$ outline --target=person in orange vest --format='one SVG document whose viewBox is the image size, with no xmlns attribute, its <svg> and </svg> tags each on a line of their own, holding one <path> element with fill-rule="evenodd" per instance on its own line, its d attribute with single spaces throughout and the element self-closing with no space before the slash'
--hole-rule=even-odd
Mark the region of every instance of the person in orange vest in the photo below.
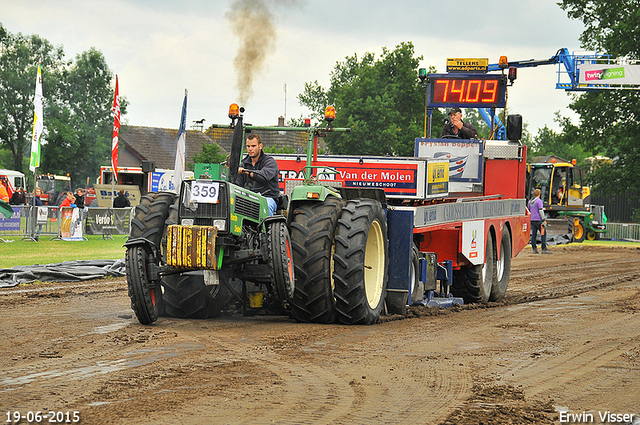
<svg viewBox="0 0 640 425">
<path fill-rule="evenodd" d="M 4 201 L 8 203 L 10 199 L 8 193 L 6 185 L 8 184 L 8 181 L 5 176 L 0 179 L 0 200 Z"/>
</svg>

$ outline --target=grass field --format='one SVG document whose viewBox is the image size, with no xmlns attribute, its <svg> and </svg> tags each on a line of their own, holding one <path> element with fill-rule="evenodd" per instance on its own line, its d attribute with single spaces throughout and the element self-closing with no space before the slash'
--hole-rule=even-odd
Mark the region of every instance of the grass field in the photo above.
<svg viewBox="0 0 640 425">
<path fill-rule="evenodd" d="M 125 249 L 123 245 L 126 241 L 126 235 L 114 235 L 113 240 L 101 239 L 101 235 L 89 235 L 86 241 L 68 241 L 56 240 L 50 241 L 48 237 L 40 237 L 39 242 L 27 241 L 20 241 L 20 236 L 4 237 L 2 239 L 14 241 L 7 243 L 0 243 L 0 268 L 8 268 L 20 265 L 49 264 L 77 260 L 106 259 L 121 259 L 125 257 Z"/>
<path fill-rule="evenodd" d="M 0 243 L 0 268 L 8 268 L 20 265 L 49 264 L 77 260 L 104 259 L 122 259 L 125 255 L 125 249 L 123 245 L 126 241 L 126 235 L 116 235 L 113 240 L 106 239 L 102 240 L 100 235 L 89 235 L 87 241 L 68 241 L 56 240 L 50 241 L 48 237 L 41 237 L 39 242 L 21 241 L 19 236 L 3 238 L 14 242 L 6 243 Z M 581 245 L 588 246 L 605 246 L 626 247 L 640 249 L 640 243 L 617 241 L 599 240 L 597 241 L 586 241 Z M 569 244 L 574 247 L 581 244 Z"/>
</svg>

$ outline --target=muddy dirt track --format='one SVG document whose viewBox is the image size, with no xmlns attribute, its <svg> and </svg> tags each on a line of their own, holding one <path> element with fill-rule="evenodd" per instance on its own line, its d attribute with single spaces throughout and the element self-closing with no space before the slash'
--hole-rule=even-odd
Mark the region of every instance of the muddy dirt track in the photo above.
<svg viewBox="0 0 640 425">
<path fill-rule="evenodd" d="M 515 259 L 505 302 L 445 310 L 412 308 L 407 319 L 389 317 L 375 326 L 310 325 L 297 323 L 285 317 L 245 317 L 234 315 L 204 321 L 162 318 L 153 326 L 141 326 L 131 311 L 124 279 L 30 285 L 0 290 L 0 370 L 0 420 L 14 419 L 14 413 L 44 412 L 40 423 L 60 422 L 77 414 L 82 424 L 541 424 L 566 423 L 570 414 L 585 414 L 586 423 L 601 423 L 599 415 L 615 414 L 611 417 L 640 425 L 640 249 L 579 246 L 555 247 L 553 256 L 533 255 L 528 248 Z"/>
</svg>

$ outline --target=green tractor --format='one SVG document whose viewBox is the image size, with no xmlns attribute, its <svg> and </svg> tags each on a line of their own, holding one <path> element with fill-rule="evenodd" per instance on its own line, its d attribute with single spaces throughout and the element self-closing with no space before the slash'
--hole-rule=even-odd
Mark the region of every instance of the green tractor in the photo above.
<svg viewBox="0 0 640 425">
<path fill-rule="evenodd" d="M 132 220 L 130 237 L 126 244 L 126 272 L 131 306 L 141 324 L 152 324 L 161 315 L 183 318 L 210 318 L 218 315 L 231 299 L 237 299 L 244 309 L 257 308 L 280 312 L 288 311 L 288 300 L 293 297 L 294 273 L 291 245 L 285 217 L 281 215 L 270 216 L 266 198 L 234 184 L 242 151 L 243 135 L 242 116 L 235 127 L 229 171 L 197 176 L 181 183 L 179 194 L 164 192 L 150 193 L 142 197 Z"/>
<path fill-rule="evenodd" d="M 326 127 L 260 127 L 243 125 L 243 115 L 230 113 L 234 130 L 228 172 L 212 167 L 209 173 L 195 172 L 196 179 L 182 181 L 179 194 L 159 192 L 143 196 L 133 218 L 126 256 L 127 279 L 132 308 L 141 324 L 151 324 L 161 315 L 184 318 L 208 318 L 217 316 L 234 299 L 246 315 L 262 310 L 268 313 L 288 314 L 298 321 L 319 323 L 376 324 L 382 313 L 387 287 L 388 245 L 384 190 L 380 189 L 358 189 L 332 186 L 322 178 L 337 172 L 312 166 L 317 138 L 329 132 L 345 132 L 350 130 L 330 127 L 336 111 L 328 107 Z M 305 131 L 308 135 L 307 164 L 304 171 L 305 178 L 290 190 L 290 204 L 284 195 L 280 207 L 289 206 L 288 213 L 269 216 L 266 199 L 234 184 L 239 166 L 245 133 L 256 131 Z"/>
<path fill-rule="evenodd" d="M 565 161 L 560 162 L 538 163 L 528 164 L 527 193 L 528 199 L 532 199 L 534 189 L 540 189 L 545 211 L 548 216 L 549 234 L 570 234 L 573 242 L 582 242 L 586 239 L 591 240 L 599 239 L 601 234 L 606 232 L 606 219 L 603 206 L 590 205 L 590 187 L 582 185 L 583 181 L 582 170 L 576 166 L 575 160 L 570 163 Z"/>
</svg>

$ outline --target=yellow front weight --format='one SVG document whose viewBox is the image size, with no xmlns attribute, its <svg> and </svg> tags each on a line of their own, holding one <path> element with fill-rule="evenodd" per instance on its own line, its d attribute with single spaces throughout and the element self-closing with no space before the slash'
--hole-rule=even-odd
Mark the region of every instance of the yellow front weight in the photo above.
<svg viewBox="0 0 640 425">
<path fill-rule="evenodd" d="M 215 244 L 217 233 L 217 229 L 212 226 L 194 226 L 172 225 L 167 227 L 167 264 L 174 267 L 198 269 L 218 269 L 218 264 L 216 256 Z"/>
</svg>

